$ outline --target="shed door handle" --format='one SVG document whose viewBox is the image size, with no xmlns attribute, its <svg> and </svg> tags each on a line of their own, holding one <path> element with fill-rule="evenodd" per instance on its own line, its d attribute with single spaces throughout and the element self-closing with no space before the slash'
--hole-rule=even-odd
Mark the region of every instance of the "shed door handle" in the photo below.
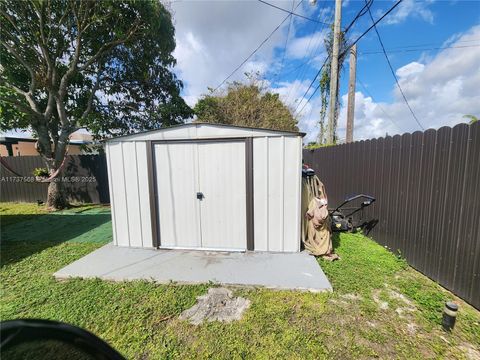
<svg viewBox="0 0 480 360">
<path fill-rule="evenodd" d="M 196 196 L 197 198 L 197 199 L 201 200 L 205 197 L 204 196 L 202 192 L 197 192 Z"/>
</svg>

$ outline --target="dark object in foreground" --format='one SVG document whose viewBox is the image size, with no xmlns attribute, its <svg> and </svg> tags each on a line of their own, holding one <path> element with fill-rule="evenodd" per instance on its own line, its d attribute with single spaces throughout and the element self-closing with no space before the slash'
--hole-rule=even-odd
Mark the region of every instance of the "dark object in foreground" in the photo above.
<svg viewBox="0 0 480 360">
<path fill-rule="evenodd" d="M 456 303 L 452 302 L 446 302 L 443 314 L 442 325 L 444 330 L 446 331 L 450 331 L 454 328 L 458 309 L 458 305 Z"/>
<path fill-rule="evenodd" d="M 22 359 L 51 360 L 59 359 L 80 360 L 126 360 L 123 356 L 101 339 L 89 332 L 80 328 L 64 323 L 46 320 L 42 320 L 27 319 L 25 320 L 17 320 L 7 321 L 0 323 L 0 336 L 1 340 L 0 351 L 3 359 Z"/>
<path fill-rule="evenodd" d="M 363 230 L 366 235 L 375 227 L 378 222 L 378 219 L 372 219 L 368 221 L 363 221 L 363 210 L 374 203 L 376 199 L 372 196 L 363 194 L 359 194 L 352 197 L 348 198 L 342 203 L 334 209 L 329 211 L 330 216 L 332 220 L 331 225 L 332 232 L 353 232 Z M 352 203 L 360 199 L 365 199 L 359 205 L 352 207 L 345 207 L 345 205 Z M 353 215 L 361 211 L 361 215 L 358 221 L 353 221 Z"/>
</svg>

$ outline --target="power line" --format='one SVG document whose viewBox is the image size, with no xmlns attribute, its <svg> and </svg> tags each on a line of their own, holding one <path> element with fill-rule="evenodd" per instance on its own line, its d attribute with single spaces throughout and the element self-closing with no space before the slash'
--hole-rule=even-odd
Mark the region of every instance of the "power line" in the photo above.
<svg viewBox="0 0 480 360">
<path fill-rule="evenodd" d="M 274 83 L 278 77 L 283 68 L 286 52 L 291 28 L 293 15 L 290 15 L 290 19 L 286 38 L 282 55 L 282 59 L 281 62 L 280 67 L 276 74 L 272 80 L 272 83 Z M 292 11 L 293 11 L 295 4 L 295 0 L 293 0 L 292 3 Z"/>
<path fill-rule="evenodd" d="M 366 14 L 367 10 L 369 10 L 374 0 L 369 0 L 369 1 L 365 3 L 365 4 L 362 8 L 357 14 L 347 27 L 345 28 L 344 33 L 344 34 L 348 33 L 348 32 L 350 29 L 359 18 Z"/>
<path fill-rule="evenodd" d="M 385 115 L 388 120 L 394 124 L 400 131 L 404 131 L 403 130 L 391 117 L 380 104 L 381 103 L 377 102 L 373 96 L 357 75 L 357 80 L 358 82 L 364 90 L 367 95 L 375 102 L 376 106 L 378 106 L 382 111 Z"/>
<path fill-rule="evenodd" d="M 382 20 L 396 8 L 403 0 L 398 0 L 389 10 L 376 21 L 366 30 L 351 44 L 338 56 L 341 57 L 355 44 Z M 329 57 L 327 57 L 324 62 L 320 69 L 316 74 L 305 93 L 302 97 L 302 100 L 306 96 L 311 87 L 321 72 Z M 314 91 L 307 101 L 307 104 L 319 88 L 321 84 L 318 84 Z M 300 101 L 296 108 L 294 112 L 295 113 L 299 106 L 302 101 Z M 302 110 L 306 106 L 306 102 L 302 108 Z M 369 13 L 371 8 L 368 8 Z M 364 9 L 362 8 L 360 12 Z"/>
<path fill-rule="evenodd" d="M 302 15 L 277 6 L 273 4 L 267 2 L 263 0 L 257 0 L 260 2 L 264 4 L 272 7 L 295 16 L 317 23 L 322 24 L 329 25 L 327 24 L 312 18 L 307 17 Z"/>
<path fill-rule="evenodd" d="M 367 29 L 354 41 L 339 55 L 339 57 L 343 57 L 350 49 L 351 47 L 357 43 L 373 28 L 382 20 L 389 14 L 399 5 L 404 1 L 402 0 L 398 0 L 391 8 L 376 21 Z"/>
<path fill-rule="evenodd" d="M 411 52 L 422 51 L 435 50 L 454 49 L 469 48 L 476 47 L 480 47 L 480 45 L 466 45 L 462 46 L 449 46 L 441 47 L 419 48 L 414 48 L 416 49 L 408 48 L 402 49 L 398 48 L 397 50 L 392 49 L 387 51 L 389 52 L 387 53 L 392 53 Z M 365 55 L 377 54 L 381 54 L 384 52 L 381 50 L 366 50 L 368 51 L 361 52 L 358 54 Z"/>
<path fill-rule="evenodd" d="M 248 55 L 246 59 L 245 59 L 217 86 L 213 91 L 214 92 L 215 92 L 232 76 L 254 55 L 273 35 L 283 24 L 291 15 L 290 14 L 285 17 L 275 29 L 261 42 L 253 52 Z M 304 1 L 302 0 L 296 5 L 295 9 Z"/>
<path fill-rule="evenodd" d="M 382 40 L 375 23 L 370 9 L 369 7 L 368 11 L 371 19 L 374 24 L 373 25 L 383 52 L 384 54 L 389 67 L 394 78 L 398 88 L 403 98 L 413 117 L 422 130 L 425 130 L 423 126 L 418 119 L 410 105 L 400 85 L 397 77 L 388 56 L 386 51 Z"/>
<path fill-rule="evenodd" d="M 307 47 L 308 56 L 308 60 L 304 62 L 294 69 L 295 71 L 301 68 L 303 69 L 300 72 L 300 80 L 298 83 L 298 87 L 302 84 L 306 74 L 307 74 L 307 69 L 306 65 L 315 59 L 313 55 L 315 54 L 320 47 L 322 40 L 320 35 L 317 40 L 317 44 L 313 46 L 310 52 L 309 51 L 312 44 L 313 35 L 309 40 Z M 296 84 L 290 88 L 286 98 L 286 102 L 290 103 L 290 95 L 295 87 L 296 90 L 297 86 Z M 324 30 L 325 26 L 323 24 L 320 30 L 320 34 Z M 313 33 L 315 35 L 318 24 L 316 24 Z M 330 23 L 333 18 L 333 12 L 330 18 Z M 324 5 L 326 4 L 326 0 L 325 0 Z M 321 13 L 321 8 L 320 11 Z"/>
<path fill-rule="evenodd" d="M 401 45 L 390 48 L 393 49 L 397 49 L 412 48 L 421 47 L 440 46 L 452 46 L 453 42 L 449 45 L 445 45 L 445 42 L 441 44 L 437 43 L 426 43 L 410 45 Z M 458 40 L 454 41 L 455 45 L 457 43 L 464 43 L 479 42 L 480 38 L 476 38 L 474 39 L 462 40 Z"/>
<path fill-rule="evenodd" d="M 344 31 L 345 35 L 349 30 L 359 18 L 365 14 L 367 10 L 369 10 L 371 5 L 373 4 L 373 0 L 369 0 L 360 10 Z M 296 108 L 294 112 L 296 112 L 296 111 L 312 86 L 315 81 L 320 74 L 328 58 L 329 57 L 327 57 L 319 71 L 316 74 L 314 78 L 311 82 L 307 90 L 303 96 L 302 97 L 302 101 L 300 101 Z M 318 90 L 319 86 L 318 85 L 316 89 L 315 89 L 313 94 Z M 305 104 L 302 108 L 302 110 L 307 105 Z M 311 99 L 313 95 L 312 95 L 307 102 Z M 303 77 L 302 80 L 303 82 Z"/>
<path fill-rule="evenodd" d="M 294 114 L 296 113 L 298 108 L 303 101 L 304 97 L 308 94 L 308 92 L 319 75 L 323 69 L 327 62 L 329 58 L 329 56 L 327 56 L 324 61 L 322 65 L 316 74 L 314 78 L 311 82 L 305 93 L 302 97 L 302 99 L 298 104 L 295 110 L 294 109 Z M 319 88 L 320 86 L 320 82 L 318 85 L 305 103 L 302 108 L 298 113 L 301 113 L 305 107 L 307 103 L 308 103 Z"/>
</svg>

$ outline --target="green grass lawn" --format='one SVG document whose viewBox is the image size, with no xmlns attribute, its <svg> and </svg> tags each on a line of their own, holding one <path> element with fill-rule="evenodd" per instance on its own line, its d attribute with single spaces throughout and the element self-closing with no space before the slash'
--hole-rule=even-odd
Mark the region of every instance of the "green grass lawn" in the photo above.
<svg viewBox="0 0 480 360">
<path fill-rule="evenodd" d="M 258 289 L 235 289 L 235 293 L 251 300 L 251 306 L 240 321 L 231 323 L 210 323 L 194 326 L 177 318 L 180 313 L 194 304 L 197 296 L 205 293 L 212 284 L 193 286 L 159 285 L 143 281 L 115 283 L 98 280 L 73 280 L 58 282 L 51 276 L 55 271 L 110 241 L 112 237 L 108 208 L 94 206 L 77 208 L 57 213 L 47 213 L 36 205 L 0 204 L 1 226 L 0 316 L 2 320 L 21 318 L 42 318 L 62 321 L 86 328 L 101 337 L 130 359 L 190 358 L 331 359 L 384 358 L 422 359 L 427 358 L 450 358 L 467 359 L 480 354 L 480 313 L 411 268 L 403 261 L 369 239 L 357 234 L 343 234 L 335 238 L 336 249 L 342 260 L 331 263 L 320 260 L 320 264 L 332 283 L 335 292 L 318 294 Z M 455 300 L 461 305 L 456 327 L 452 333 L 445 333 L 440 326 L 443 303 L 448 300 Z"/>
</svg>

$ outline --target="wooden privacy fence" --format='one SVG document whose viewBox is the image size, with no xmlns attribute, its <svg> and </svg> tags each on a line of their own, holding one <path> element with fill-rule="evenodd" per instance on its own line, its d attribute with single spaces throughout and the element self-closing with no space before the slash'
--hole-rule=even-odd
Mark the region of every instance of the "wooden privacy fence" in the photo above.
<svg viewBox="0 0 480 360">
<path fill-rule="evenodd" d="M 328 147 L 303 151 L 304 161 L 312 167 L 325 185 L 329 200 L 329 207 L 338 204 L 347 196 L 359 193 L 372 194 L 378 201 L 366 210 L 366 215 L 380 219 L 372 234 L 373 239 L 395 252 L 399 250 L 409 264 L 476 307 L 480 309 L 480 122 L 471 125 L 461 124 L 453 128 L 443 127 L 437 131 L 431 130 Z"/>
<path fill-rule="evenodd" d="M 62 173 L 57 179 L 57 181 L 62 181 L 64 185 L 68 200 L 71 202 L 90 203 L 109 203 L 109 197 L 107 167 L 105 155 L 68 155 Z M 35 168 L 43 168 L 45 165 L 40 156 L 18 156 L 14 157 L 3 157 L 9 168 L 18 174 L 13 173 L 4 166 L 0 164 L 0 201 L 5 202 L 9 201 L 16 202 L 36 202 L 37 200 L 46 201 L 47 193 L 48 183 L 36 182 L 32 173 Z"/>
</svg>

